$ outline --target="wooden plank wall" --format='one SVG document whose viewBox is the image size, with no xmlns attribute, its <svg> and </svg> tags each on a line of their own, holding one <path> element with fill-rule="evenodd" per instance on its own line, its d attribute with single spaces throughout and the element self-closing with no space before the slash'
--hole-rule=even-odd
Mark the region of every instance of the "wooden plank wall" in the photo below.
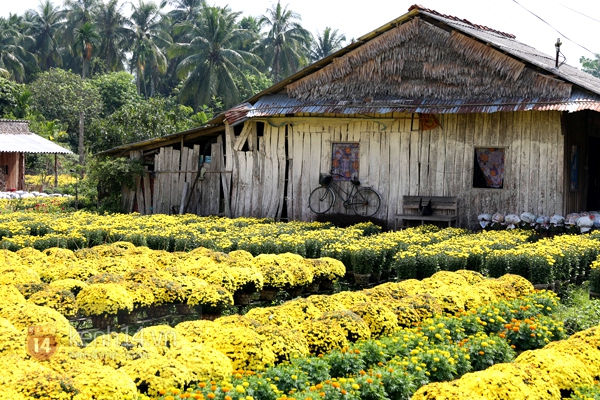
<svg viewBox="0 0 600 400">
<path fill-rule="evenodd" d="M 286 126 L 276 127 L 265 124 L 262 136 L 258 137 L 256 126 L 256 122 L 247 122 L 239 136 L 230 134 L 226 137 L 232 144 L 225 147 L 230 151 L 231 156 L 227 156 L 227 168 L 231 168 L 231 216 L 236 217 L 243 216 L 281 218 L 284 200 L 284 194 L 286 159 Z"/>
<path fill-rule="evenodd" d="M 444 115 L 438 116 L 442 126 L 433 130 L 418 131 L 418 121 L 411 122 L 411 116 L 406 114 L 385 115 L 395 118 L 395 122 L 384 124 L 366 120 L 354 122 L 338 123 L 333 119 L 315 119 L 289 126 L 288 140 L 289 171 L 287 212 L 290 219 L 313 220 L 315 216 L 308 207 L 308 198 L 311 190 L 318 186 L 319 173 L 327 173 L 331 167 L 331 142 L 360 142 L 360 178 L 362 185 L 374 187 L 382 195 L 382 207 L 375 216 L 393 223 L 394 215 L 402 210 L 401 199 L 403 195 L 459 196 L 460 226 L 477 226 L 477 215 L 483 212 L 519 213 L 526 211 L 542 214 L 564 213 L 563 201 L 564 195 L 564 138 L 561 134 L 560 112 L 517 112 L 510 113 Z M 505 189 L 480 189 L 472 187 L 474 147 L 506 147 Z M 238 199 L 250 195 L 243 190 L 254 190 L 240 182 L 236 195 Z M 353 212 L 344 208 L 339 200 L 332 212 Z M 270 209 L 252 216 L 276 217 Z M 245 215 L 247 208 L 239 206 L 237 215 Z M 240 171 L 238 180 L 251 179 L 242 177 Z M 263 180 L 266 175 L 258 174 Z"/>
<path fill-rule="evenodd" d="M 211 148 L 211 163 L 202 164 L 207 169 L 203 179 L 198 179 L 198 162 L 200 154 L 200 146 L 194 144 L 193 148 L 184 146 L 181 151 L 170 147 L 162 147 L 155 156 L 153 176 L 153 181 L 147 168 L 142 177 L 137 177 L 133 189 L 123 188 L 123 211 L 128 212 L 137 211 L 143 214 L 176 214 L 181 211 L 201 215 L 215 215 L 219 213 L 221 182 L 222 149 L 220 143 L 214 143 Z M 130 158 L 140 158 L 143 154 L 134 151 L 130 153 Z"/>
<path fill-rule="evenodd" d="M 21 171 L 21 160 L 20 153 L 10 153 L 0 152 L 0 166 L 7 165 L 8 167 L 8 175 L 3 177 L 6 182 L 0 182 L 0 190 L 17 189 L 21 189 L 19 186 L 19 177 L 24 173 Z"/>
</svg>

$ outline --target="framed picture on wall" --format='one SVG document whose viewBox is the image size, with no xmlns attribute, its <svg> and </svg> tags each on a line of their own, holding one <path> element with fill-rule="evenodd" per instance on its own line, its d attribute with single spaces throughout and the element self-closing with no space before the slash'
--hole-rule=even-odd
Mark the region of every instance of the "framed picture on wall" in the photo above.
<svg viewBox="0 0 600 400">
<path fill-rule="evenodd" d="M 578 191 L 578 149 L 577 145 L 571 145 L 570 160 L 570 191 Z"/>
</svg>

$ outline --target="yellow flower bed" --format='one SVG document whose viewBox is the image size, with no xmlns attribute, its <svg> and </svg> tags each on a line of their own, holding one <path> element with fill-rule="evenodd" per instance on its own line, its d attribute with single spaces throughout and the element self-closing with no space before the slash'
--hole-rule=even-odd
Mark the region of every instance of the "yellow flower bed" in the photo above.
<svg viewBox="0 0 600 400">
<path fill-rule="evenodd" d="M 352 341 L 379 335 L 393 334 L 399 325 L 398 317 L 404 308 L 415 310 L 414 323 L 447 307 L 452 298 L 466 304 L 466 292 L 456 289 L 465 285 L 491 291 L 486 285 L 490 282 L 499 282 L 509 286 L 510 276 L 502 280 L 484 279 L 470 285 L 465 277 L 470 273 L 444 273 L 424 281 L 410 281 L 391 283 L 360 292 L 344 292 L 329 296 L 318 296 L 290 301 L 275 307 L 253 309 L 244 316 L 221 317 L 214 321 L 189 321 L 178 324 L 175 328 L 164 325 L 143 328 L 132 336 L 114 333 L 100 336 L 82 349 L 80 338 L 64 317 L 54 310 L 23 302 L 10 306 L 0 305 L 0 333 L 9 340 L 0 343 L 0 363 L 6 366 L 6 393 L 27 393 L 31 386 L 15 368 L 31 370 L 32 382 L 42 388 L 55 388 L 53 382 L 59 379 L 66 383 L 59 393 L 73 389 L 91 398 L 104 391 L 116 399 L 129 398 L 133 390 L 155 397 L 165 388 L 183 389 L 192 382 L 208 379 L 223 379 L 234 369 L 259 371 L 277 362 L 287 361 L 310 353 L 321 353 L 344 348 Z M 41 362 L 29 361 L 23 349 L 14 346 L 14 341 L 24 337 L 30 325 L 45 325 L 55 326 L 60 346 L 58 352 L 42 367 Z M 118 283 L 92 283 L 81 288 L 78 297 L 91 299 L 85 306 L 86 312 L 106 312 L 109 296 L 103 300 L 97 299 L 90 288 L 122 288 L 121 297 L 127 298 L 127 290 Z M 65 261 L 72 257 L 69 252 L 51 251 L 52 256 Z M 20 293 L 10 290 L 4 292 L 8 298 L 19 298 Z M 65 286 L 82 287 L 75 281 L 67 281 Z M 247 255 L 236 253 L 234 257 L 243 257 L 242 262 L 248 262 Z M 142 273 L 135 275 L 142 280 L 149 278 L 149 274 Z M 456 293 L 450 298 L 444 298 L 444 290 Z M 437 287 L 435 295 L 424 293 Z M 18 361 L 9 363 L 6 357 L 13 357 Z M 92 305 L 94 298 L 103 305 Z M 526 292 L 528 288 L 520 287 L 519 292 Z M 137 248 L 133 247 L 124 251 L 129 253 Z M 493 295 L 479 296 L 485 300 Z M 524 286 L 524 282 L 518 281 L 518 285 Z"/>
<path fill-rule="evenodd" d="M 600 327 L 594 327 L 574 334 L 568 339 L 549 343 L 542 349 L 525 351 L 518 356 L 513 363 L 497 364 L 485 370 L 466 374 L 457 380 L 438 384 L 429 384 L 422 387 L 413 395 L 412 400 L 423 400 L 427 399 L 446 400 L 456 399 L 457 393 L 474 394 L 472 398 L 497 399 L 501 398 L 520 399 L 561 399 L 561 392 L 568 393 L 578 386 L 592 384 L 600 373 Z"/>
</svg>

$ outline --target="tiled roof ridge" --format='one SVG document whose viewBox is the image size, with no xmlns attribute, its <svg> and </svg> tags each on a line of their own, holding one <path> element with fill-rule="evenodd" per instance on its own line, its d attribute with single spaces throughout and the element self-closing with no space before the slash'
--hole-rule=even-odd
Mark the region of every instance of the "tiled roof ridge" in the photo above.
<svg viewBox="0 0 600 400">
<path fill-rule="evenodd" d="M 408 11 L 413 11 L 411 10 L 416 9 L 447 19 L 459 22 L 464 23 L 470 26 L 483 31 L 492 32 L 510 39 L 514 39 L 517 37 L 512 34 L 496 30 L 483 25 L 474 24 L 467 20 L 459 18 L 454 16 L 448 15 L 443 14 L 431 9 L 415 4 L 410 7 Z"/>
</svg>

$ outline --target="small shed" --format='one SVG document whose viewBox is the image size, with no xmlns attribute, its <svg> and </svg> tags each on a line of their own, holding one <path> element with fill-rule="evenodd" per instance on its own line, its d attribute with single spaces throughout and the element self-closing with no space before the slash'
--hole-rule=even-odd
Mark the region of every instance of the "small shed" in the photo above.
<svg viewBox="0 0 600 400">
<path fill-rule="evenodd" d="M 416 5 L 405 14 L 363 36 L 341 50 L 309 66 L 238 105 L 198 129 L 112 149 L 103 154 L 146 158 L 150 174 L 156 177 L 148 191 L 146 213 L 171 213 L 175 209 L 204 215 L 219 212 L 233 217 L 244 216 L 311 221 L 317 217 L 307 204 L 312 189 L 319 184 L 319 176 L 332 170 L 358 178 L 364 186 L 371 186 L 382 195 L 381 206 L 375 217 L 393 224 L 396 215 L 403 212 L 403 196 L 449 196 L 458 198 L 460 227 L 477 227 L 477 215 L 483 212 L 557 214 L 600 209 L 600 158 L 593 157 L 593 150 L 600 145 L 600 80 L 516 40 L 516 36 Z M 199 154 L 212 155 L 209 165 L 205 156 L 206 180 L 196 185 Z M 339 201 L 332 212 L 350 213 Z"/>
<path fill-rule="evenodd" d="M 25 153 L 38 153 L 55 154 L 55 176 L 57 163 L 56 154 L 72 154 L 72 152 L 44 138 L 29 131 L 28 121 L 20 120 L 10 120 L 0 119 L 0 190 L 6 191 L 15 190 L 25 190 L 24 180 L 25 172 Z"/>
</svg>

